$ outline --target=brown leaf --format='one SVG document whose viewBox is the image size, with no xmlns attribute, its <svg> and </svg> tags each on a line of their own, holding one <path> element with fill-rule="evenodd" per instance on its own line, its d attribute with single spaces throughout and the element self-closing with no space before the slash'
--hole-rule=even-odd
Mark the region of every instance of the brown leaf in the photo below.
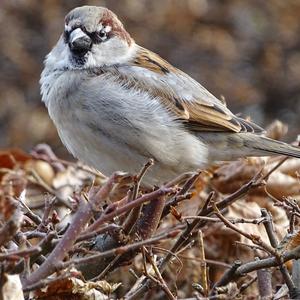
<svg viewBox="0 0 300 300">
<path fill-rule="evenodd" d="M 52 185 L 53 180 L 55 176 L 55 172 L 53 168 L 47 161 L 31 159 L 27 161 L 26 162 L 24 166 L 25 170 L 31 172 L 33 171 L 36 172 L 39 177 L 50 186 Z"/>
<path fill-rule="evenodd" d="M 211 182 L 216 189 L 220 192 L 226 194 L 232 193 L 239 189 L 241 186 L 253 178 L 261 168 L 263 165 L 263 160 L 259 158 L 250 158 L 246 160 L 240 160 L 224 164 L 219 168 L 215 171 Z"/>
<path fill-rule="evenodd" d="M 280 140 L 281 138 L 287 134 L 288 130 L 288 126 L 280 121 L 278 120 L 274 120 L 266 129 L 266 136 L 276 140 Z"/>
<path fill-rule="evenodd" d="M 292 236 L 292 237 L 287 243 L 285 247 L 286 250 L 291 250 L 299 246 L 300 244 L 300 231 L 297 232 L 297 233 Z"/>
<path fill-rule="evenodd" d="M 24 164 L 27 160 L 31 158 L 32 157 L 28 154 L 19 149 L 10 149 L 6 150 L 0 151 L 0 168 L 4 168 L 13 169 L 16 165 L 17 164 Z"/>
<path fill-rule="evenodd" d="M 45 300 L 60 299 L 71 299 L 94 300 L 104 300 L 109 298 L 103 293 L 109 294 L 114 292 L 118 288 L 120 284 L 116 284 L 110 285 L 107 281 L 89 282 L 85 282 L 80 279 L 72 277 L 73 278 L 65 278 L 51 283 L 45 288 L 37 290 L 30 295 L 36 300 L 41 299 Z"/>
</svg>

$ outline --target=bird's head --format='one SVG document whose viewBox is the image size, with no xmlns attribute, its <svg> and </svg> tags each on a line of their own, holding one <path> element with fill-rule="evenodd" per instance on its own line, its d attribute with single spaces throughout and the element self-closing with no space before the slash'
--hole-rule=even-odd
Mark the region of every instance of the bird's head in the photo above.
<svg viewBox="0 0 300 300">
<path fill-rule="evenodd" d="M 77 69 L 88 69 L 98 67 L 115 65 L 124 63 L 131 57 L 134 47 L 134 41 L 126 30 L 121 22 L 115 14 L 106 8 L 93 6 L 83 6 L 74 9 L 68 13 L 65 19 L 65 24 L 64 31 L 56 45 L 47 57 L 46 63 L 54 64 L 56 68 Z"/>
</svg>

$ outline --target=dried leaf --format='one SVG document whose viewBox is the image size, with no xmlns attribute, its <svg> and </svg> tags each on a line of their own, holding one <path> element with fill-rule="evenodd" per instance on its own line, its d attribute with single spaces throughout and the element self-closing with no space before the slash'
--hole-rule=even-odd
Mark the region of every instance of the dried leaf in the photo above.
<svg viewBox="0 0 300 300">
<path fill-rule="evenodd" d="M 23 170 L 20 169 L 9 172 L 3 174 L 0 184 L 0 187 L 5 195 L 7 196 L 16 197 L 20 197 L 21 193 L 25 190 L 27 183 L 27 179 Z"/>
<path fill-rule="evenodd" d="M 12 169 L 18 164 L 22 165 L 23 164 L 32 157 L 28 154 L 19 149 L 7 149 L 9 150 L 0 151 L 0 168 L 5 168 Z"/>
<path fill-rule="evenodd" d="M 45 299 L 43 300 L 52 299 L 65 299 L 73 299 L 76 295 L 76 299 L 89 300 L 102 300 L 109 299 L 107 295 L 104 294 L 104 290 L 109 296 L 113 292 L 118 288 L 120 284 L 115 284 L 111 285 L 105 281 L 93 282 L 85 282 L 80 279 L 72 277 L 73 278 L 65 278 L 55 282 L 51 283 L 45 288 L 37 290 L 29 295 L 34 299 Z"/>
<path fill-rule="evenodd" d="M 170 211 L 170 212 L 179 222 L 181 219 L 182 215 L 181 213 L 177 211 L 175 207 L 171 206 Z"/>
<path fill-rule="evenodd" d="M 53 187 L 56 191 L 59 196 L 63 199 L 68 199 L 68 197 L 72 195 L 75 190 L 77 190 L 81 187 L 88 183 L 92 183 L 93 179 L 95 177 L 85 171 L 76 169 L 74 166 L 68 166 L 64 171 L 58 172 L 53 180 Z"/>
<path fill-rule="evenodd" d="M 259 158 L 250 158 L 246 160 L 240 160 L 224 164 L 214 172 L 214 175 L 211 182 L 216 189 L 222 193 L 227 194 L 235 192 L 237 190 L 244 184 L 253 178 L 262 167 L 264 164 L 263 160 Z"/>
<path fill-rule="evenodd" d="M 284 248 L 287 250 L 291 250 L 299 246 L 300 244 L 300 231 L 299 231 L 295 233 L 288 241 Z"/>
<path fill-rule="evenodd" d="M 274 120 L 266 129 L 266 136 L 276 140 L 280 140 L 281 138 L 287 134 L 288 130 L 288 126 L 280 121 L 278 120 Z"/>
<path fill-rule="evenodd" d="M 50 186 L 52 185 L 53 180 L 55 176 L 55 172 L 53 168 L 49 163 L 42 160 L 37 160 L 31 159 L 26 162 L 24 167 L 26 171 L 32 171 L 36 172 L 39 177 Z"/>
</svg>

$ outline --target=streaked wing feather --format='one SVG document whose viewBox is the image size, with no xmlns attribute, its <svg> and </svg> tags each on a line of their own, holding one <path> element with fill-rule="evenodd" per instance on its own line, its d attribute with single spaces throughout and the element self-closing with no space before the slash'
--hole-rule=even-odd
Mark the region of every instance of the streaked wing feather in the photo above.
<svg viewBox="0 0 300 300">
<path fill-rule="evenodd" d="M 221 131 L 244 132 L 263 132 L 263 129 L 255 124 L 236 116 L 218 99 L 210 93 L 201 85 L 186 74 L 173 66 L 154 53 L 139 46 L 138 54 L 129 66 L 129 70 L 125 68 L 122 74 L 122 68 L 115 69 L 114 74 L 123 85 L 150 93 L 154 97 L 160 99 L 162 103 L 176 118 L 181 120 L 188 129 L 195 131 Z"/>
</svg>

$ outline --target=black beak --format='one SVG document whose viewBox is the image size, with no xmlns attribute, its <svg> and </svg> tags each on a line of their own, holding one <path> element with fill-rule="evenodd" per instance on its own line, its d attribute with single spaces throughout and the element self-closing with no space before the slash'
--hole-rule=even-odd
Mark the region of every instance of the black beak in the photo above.
<svg viewBox="0 0 300 300">
<path fill-rule="evenodd" d="M 77 32 L 77 30 L 74 30 L 71 34 L 70 36 L 69 47 L 73 54 L 74 53 L 76 55 L 82 56 L 86 54 L 91 48 L 92 46 L 92 42 L 91 38 L 80 30 L 80 32 Z"/>
</svg>

